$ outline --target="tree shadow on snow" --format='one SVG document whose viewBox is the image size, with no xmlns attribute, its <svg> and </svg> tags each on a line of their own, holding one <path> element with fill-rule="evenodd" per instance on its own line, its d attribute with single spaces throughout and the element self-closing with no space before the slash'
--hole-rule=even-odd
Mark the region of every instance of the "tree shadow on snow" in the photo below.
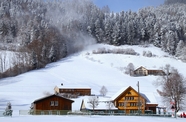
<svg viewBox="0 0 186 122">
<path fill-rule="evenodd" d="M 8 85 L 9 84 L 16 83 L 20 81 L 18 76 L 16 79 L 15 77 L 11 77 L 9 78 L 4 78 L 0 80 L 0 86 Z"/>
</svg>

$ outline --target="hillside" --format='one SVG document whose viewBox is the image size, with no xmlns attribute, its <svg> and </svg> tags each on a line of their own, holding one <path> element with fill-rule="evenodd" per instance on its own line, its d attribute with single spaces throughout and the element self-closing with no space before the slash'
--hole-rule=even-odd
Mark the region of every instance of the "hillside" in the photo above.
<svg viewBox="0 0 186 122">
<path fill-rule="evenodd" d="M 107 6 L 100 8 L 94 4 L 93 0 L 63 0 L 53 1 L 49 0 L 45 1 L 41 0 L 0 0 L 0 51 L 1 56 L 0 60 L 8 60 L 7 64 L 1 62 L 0 65 L 5 68 L 0 70 L 0 78 L 3 78 L 13 76 L 24 73 L 28 71 L 45 67 L 47 64 L 58 61 L 62 58 L 78 52 L 89 44 L 96 43 L 102 43 L 119 46 L 122 45 L 139 45 L 152 44 L 160 48 L 164 51 L 186 62 L 186 29 L 185 22 L 186 18 L 185 5 L 182 0 L 166 0 L 165 4 L 155 7 L 150 7 L 142 8 L 135 12 L 129 11 L 123 11 L 115 13 L 110 11 L 109 7 Z M 12 56 L 5 55 L 5 51 L 14 52 Z M 7 56 L 7 58 L 3 57 Z"/>
<path fill-rule="evenodd" d="M 131 86 L 137 89 L 136 84 L 138 80 L 140 83 L 140 92 L 145 93 L 149 96 L 154 96 L 155 102 L 159 102 L 159 105 L 166 106 L 164 103 L 162 103 L 160 98 L 156 91 L 157 87 L 155 87 L 154 83 L 158 77 L 156 76 L 136 77 L 132 77 L 125 74 L 122 67 L 126 67 L 129 63 L 133 63 L 136 68 L 143 66 L 147 68 L 158 69 L 166 64 L 170 64 L 172 66 L 176 68 L 184 75 L 184 71 L 186 64 L 169 56 L 158 48 L 151 46 L 145 48 L 138 46 L 123 46 L 117 47 L 108 45 L 98 44 L 85 48 L 82 52 L 74 54 L 55 63 L 52 63 L 46 66 L 45 68 L 28 72 L 14 77 L 2 79 L 0 81 L 0 110 L 4 110 L 7 102 L 11 102 L 14 110 L 28 110 L 31 104 L 34 100 L 44 96 L 47 92 L 53 94 L 55 90 L 53 90 L 56 85 L 59 86 L 62 82 L 64 87 L 76 87 L 87 86 L 92 88 L 92 94 L 99 95 L 99 91 L 104 84 L 108 90 L 107 96 L 111 96 L 110 97 L 123 87 Z M 124 49 L 128 48 L 132 48 L 140 54 L 138 56 L 134 55 L 112 54 L 92 54 L 93 50 L 96 50 L 103 47 L 107 49 L 120 48 Z M 145 51 L 150 51 L 157 56 L 151 58 L 145 57 L 141 54 Z M 75 110 L 79 109 L 81 99 L 78 99 L 73 105 L 73 109 Z"/>
</svg>

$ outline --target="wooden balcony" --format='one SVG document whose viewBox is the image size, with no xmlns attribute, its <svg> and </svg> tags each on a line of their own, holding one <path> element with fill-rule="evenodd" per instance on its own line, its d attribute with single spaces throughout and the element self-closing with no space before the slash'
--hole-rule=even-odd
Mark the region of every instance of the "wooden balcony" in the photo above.
<svg viewBox="0 0 186 122">
<path fill-rule="evenodd" d="M 121 109 L 124 110 L 125 109 L 126 110 L 131 109 L 129 110 L 134 109 L 138 109 L 138 106 L 128 106 L 126 107 L 122 106 L 117 107 L 121 110 Z M 141 106 L 140 109 L 144 109 L 144 106 Z"/>
</svg>

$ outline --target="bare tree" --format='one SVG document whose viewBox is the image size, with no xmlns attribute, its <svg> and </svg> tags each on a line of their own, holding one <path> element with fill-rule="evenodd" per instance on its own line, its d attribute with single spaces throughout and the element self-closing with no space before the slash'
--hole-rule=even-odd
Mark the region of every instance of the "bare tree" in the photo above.
<svg viewBox="0 0 186 122">
<path fill-rule="evenodd" d="M 134 67 L 133 63 L 129 63 L 126 68 L 125 74 L 130 74 L 131 77 L 133 75 Z"/>
<path fill-rule="evenodd" d="M 100 93 L 103 97 L 104 96 L 106 95 L 108 91 L 106 87 L 104 86 L 103 85 L 100 91 Z"/>
<path fill-rule="evenodd" d="M 52 95 L 51 94 L 51 93 L 47 91 L 45 91 L 42 93 L 46 96 Z"/>
<path fill-rule="evenodd" d="M 99 100 L 98 96 L 93 96 L 89 97 L 89 98 L 88 102 L 90 106 L 90 108 L 91 106 L 94 112 L 95 108 L 99 105 Z"/>
<path fill-rule="evenodd" d="M 29 109 L 29 114 L 32 115 L 34 114 L 34 103 L 31 103 L 30 110 Z"/>
<path fill-rule="evenodd" d="M 106 105 L 109 111 L 110 114 L 110 110 L 114 107 L 114 105 L 112 101 L 108 101 Z"/>
<path fill-rule="evenodd" d="M 160 76 L 160 78 L 158 78 L 157 84 L 162 87 L 162 90 L 157 90 L 159 94 L 163 97 L 164 102 L 174 102 L 174 105 L 175 113 L 184 108 L 183 107 L 184 98 L 186 94 L 186 82 L 185 78 L 174 68 L 169 66 L 171 65 L 166 65 L 164 69 L 165 74 L 166 73 L 164 76 Z"/>
</svg>

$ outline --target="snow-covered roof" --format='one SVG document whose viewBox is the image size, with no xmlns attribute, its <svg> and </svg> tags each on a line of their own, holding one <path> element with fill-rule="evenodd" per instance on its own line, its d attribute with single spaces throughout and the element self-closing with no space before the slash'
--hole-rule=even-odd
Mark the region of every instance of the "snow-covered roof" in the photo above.
<svg viewBox="0 0 186 122">
<path fill-rule="evenodd" d="M 144 99 L 146 96 L 147 104 L 158 104 L 157 100 L 153 92 L 143 92 L 144 96 L 145 95 Z"/>
<path fill-rule="evenodd" d="M 96 106 L 94 110 L 109 110 L 107 109 L 112 110 L 117 110 L 119 109 L 115 107 L 113 103 L 112 103 L 110 98 L 99 97 L 99 99 L 98 97 L 99 103 L 97 107 Z M 85 109 L 92 110 L 93 109 L 90 104 L 89 101 L 89 97 L 91 97 L 90 95 L 88 98 L 87 96 L 84 100 L 83 98 L 83 104 L 84 108 L 81 109 Z M 109 107 L 110 105 L 110 109 Z"/>
<path fill-rule="evenodd" d="M 138 67 L 135 71 L 139 69 L 143 68 L 147 70 L 148 70 L 148 69 L 142 66 L 141 66 L 139 67 Z"/>
<path fill-rule="evenodd" d="M 148 67 L 144 66 L 140 66 L 136 69 L 134 70 L 137 70 L 141 68 L 145 68 L 147 70 L 162 70 L 162 69 L 155 67 Z"/>
<path fill-rule="evenodd" d="M 124 87 L 122 88 L 115 94 L 111 97 L 111 100 L 114 100 L 125 91 L 128 87 Z"/>
<path fill-rule="evenodd" d="M 65 98 L 62 96 L 55 94 L 51 94 L 53 95 L 49 95 L 38 99 L 33 102 L 34 103 L 35 103 L 42 100 L 46 99 L 50 97 L 55 96 L 68 100 L 73 102 L 75 101 Z"/>
</svg>

